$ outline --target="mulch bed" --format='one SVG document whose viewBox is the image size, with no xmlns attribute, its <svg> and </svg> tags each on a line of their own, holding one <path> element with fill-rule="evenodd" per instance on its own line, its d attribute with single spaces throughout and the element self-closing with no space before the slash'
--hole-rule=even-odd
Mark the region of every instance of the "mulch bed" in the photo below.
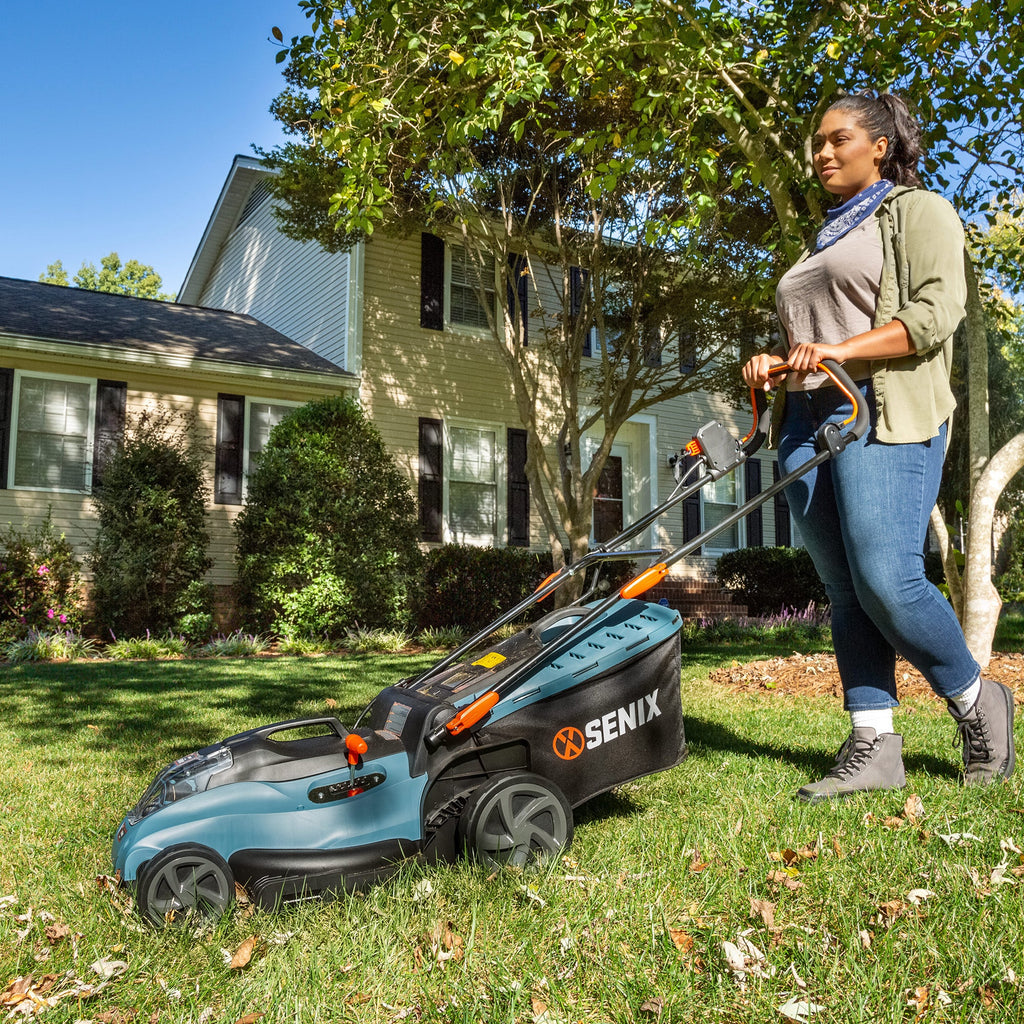
<svg viewBox="0 0 1024 1024">
<path fill-rule="evenodd" d="M 777 695 L 841 696 L 841 687 L 834 654 L 817 653 L 808 655 L 796 654 L 786 658 L 779 657 L 721 668 L 711 672 L 710 680 L 738 692 Z M 983 676 L 1004 683 L 1015 692 L 1018 702 L 1024 701 L 1024 654 L 1020 653 L 994 654 Z M 932 695 L 931 689 L 919 673 L 901 659 L 897 664 L 897 681 L 900 698 Z"/>
</svg>

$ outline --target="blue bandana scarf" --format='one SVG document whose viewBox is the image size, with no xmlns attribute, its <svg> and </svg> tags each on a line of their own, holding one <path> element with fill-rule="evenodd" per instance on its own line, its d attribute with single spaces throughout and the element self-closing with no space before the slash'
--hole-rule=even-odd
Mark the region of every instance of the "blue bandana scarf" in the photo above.
<svg viewBox="0 0 1024 1024">
<path fill-rule="evenodd" d="M 814 251 L 818 252 L 830 246 L 873 214 L 893 186 L 891 181 L 882 179 L 869 186 L 842 204 L 827 211 L 824 223 L 817 233 Z"/>
</svg>

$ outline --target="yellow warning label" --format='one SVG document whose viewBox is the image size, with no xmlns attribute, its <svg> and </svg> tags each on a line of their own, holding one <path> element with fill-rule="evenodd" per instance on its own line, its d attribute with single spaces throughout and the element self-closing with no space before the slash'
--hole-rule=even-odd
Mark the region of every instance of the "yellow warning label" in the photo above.
<svg viewBox="0 0 1024 1024">
<path fill-rule="evenodd" d="M 497 652 L 490 652 L 471 664 L 480 666 L 488 669 L 493 668 L 505 661 L 506 657 Z"/>
</svg>

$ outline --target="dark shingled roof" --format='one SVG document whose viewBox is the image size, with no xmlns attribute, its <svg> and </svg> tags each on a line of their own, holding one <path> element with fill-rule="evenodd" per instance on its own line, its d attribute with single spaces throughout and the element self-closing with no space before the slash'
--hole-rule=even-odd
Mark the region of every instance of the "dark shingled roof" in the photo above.
<svg viewBox="0 0 1024 1024">
<path fill-rule="evenodd" d="M 352 377 L 349 373 L 251 316 L 232 312 L 0 277 L 0 334 L 72 343 L 125 348 L 157 355 L 176 355 L 195 359 Z"/>
</svg>

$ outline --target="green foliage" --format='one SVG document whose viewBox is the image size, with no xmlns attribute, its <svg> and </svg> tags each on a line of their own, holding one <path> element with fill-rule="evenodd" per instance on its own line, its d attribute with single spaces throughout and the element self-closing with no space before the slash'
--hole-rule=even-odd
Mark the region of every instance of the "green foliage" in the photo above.
<svg viewBox="0 0 1024 1024">
<path fill-rule="evenodd" d="M 201 647 L 197 653 L 201 656 L 214 657 L 250 657 L 265 653 L 270 648 L 270 640 L 266 637 L 258 634 L 246 633 L 240 629 L 232 633 L 212 638 L 209 642 Z"/>
<path fill-rule="evenodd" d="M 113 660 L 154 660 L 170 658 L 183 657 L 188 653 L 188 643 L 184 638 L 168 634 L 163 637 L 144 636 L 119 639 L 106 645 L 104 649 L 105 656 Z"/>
<path fill-rule="evenodd" d="M 122 447 L 113 455 L 93 496 L 99 526 L 90 559 L 93 576 L 93 599 L 96 621 L 101 630 L 123 638 L 177 631 L 183 616 L 208 614 L 211 594 L 202 578 L 212 563 L 207 553 L 206 508 L 209 496 L 204 474 L 205 452 L 191 419 L 164 409 L 152 414 L 143 411 L 128 427 Z"/>
<path fill-rule="evenodd" d="M 418 518 L 408 485 L 375 428 L 351 399 L 331 398 L 298 408 L 274 429 L 248 484 L 248 500 L 236 522 L 240 602 L 247 627 L 284 636 L 343 637 L 348 629 L 402 626 L 409 618 L 408 603 L 418 561 Z"/>
<path fill-rule="evenodd" d="M 7 632 L 11 635 L 57 627 L 72 629 L 80 625 L 80 565 L 72 547 L 63 533 L 58 533 L 48 510 L 46 518 L 37 525 L 20 530 L 9 524 L 0 537 L 0 621 L 8 625 Z"/>
<path fill-rule="evenodd" d="M 419 629 L 456 627 L 470 633 L 479 630 L 499 614 L 519 603 L 552 571 L 550 555 L 539 555 L 520 548 L 485 548 L 454 544 L 447 544 L 430 551 L 425 556 L 421 583 L 417 597 L 416 617 Z"/>
<path fill-rule="evenodd" d="M 750 616 L 762 616 L 780 613 L 787 609 L 805 608 L 810 604 L 825 604 L 827 597 L 808 553 L 803 548 L 769 547 L 750 547 L 728 552 L 720 558 L 716 569 L 717 577 L 722 586 L 733 593 L 739 601 L 747 605 Z"/>
<path fill-rule="evenodd" d="M 355 653 L 398 653 L 410 645 L 411 635 L 404 630 L 368 629 L 354 629 L 347 631 L 344 641 L 344 647 Z"/>
<path fill-rule="evenodd" d="M 6 659 L 13 664 L 25 662 L 58 661 L 71 661 L 81 658 L 88 658 L 96 656 L 97 646 L 95 639 L 84 637 L 72 629 L 52 631 L 43 631 L 30 629 L 27 634 L 9 643 L 6 650 Z"/>
<path fill-rule="evenodd" d="M 456 648 L 467 636 L 462 629 L 455 627 L 437 627 L 420 630 L 417 635 L 417 639 L 421 646 L 428 650 L 444 650 Z"/>
<path fill-rule="evenodd" d="M 99 271 L 93 263 L 84 262 L 72 280 L 75 287 L 96 291 L 167 301 L 173 301 L 174 295 L 160 292 L 163 278 L 151 267 L 133 259 L 123 264 L 115 251 L 101 259 L 101 265 Z M 47 266 L 46 272 L 39 277 L 40 282 L 68 287 L 71 283 L 60 259 Z"/>
</svg>

